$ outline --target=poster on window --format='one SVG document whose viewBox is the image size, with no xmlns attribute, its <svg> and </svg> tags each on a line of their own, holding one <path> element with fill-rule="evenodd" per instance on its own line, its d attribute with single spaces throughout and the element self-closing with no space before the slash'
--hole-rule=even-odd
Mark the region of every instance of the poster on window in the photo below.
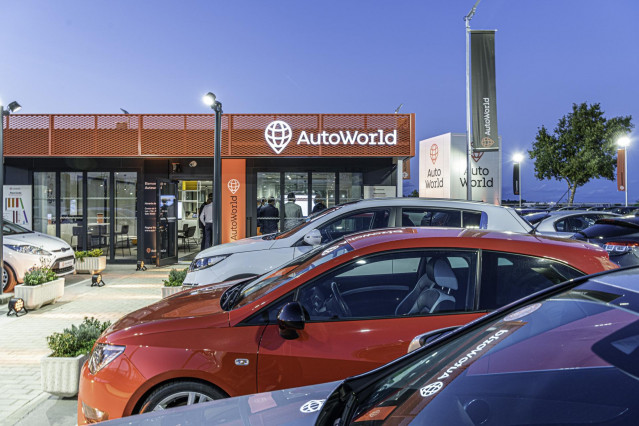
<svg viewBox="0 0 639 426">
<path fill-rule="evenodd" d="M 5 221 L 9 221 L 22 226 L 30 230 L 33 230 L 32 218 L 32 187 L 29 185 L 4 185 L 3 188 L 4 193 L 3 206 L 3 217 Z"/>
</svg>

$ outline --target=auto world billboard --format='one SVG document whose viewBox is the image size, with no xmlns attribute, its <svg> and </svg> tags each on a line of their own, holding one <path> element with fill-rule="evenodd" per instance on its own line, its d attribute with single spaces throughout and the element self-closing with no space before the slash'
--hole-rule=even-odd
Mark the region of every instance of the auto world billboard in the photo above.
<svg viewBox="0 0 639 426">
<path fill-rule="evenodd" d="M 419 197 L 461 199 L 466 199 L 466 194 L 468 182 L 467 176 L 466 147 L 466 134 L 447 133 L 442 135 L 420 141 L 419 164 Z M 501 151 L 481 152 L 474 151 L 472 156 L 471 165 L 471 177 L 470 182 L 473 200 L 500 204 L 501 198 Z"/>
</svg>

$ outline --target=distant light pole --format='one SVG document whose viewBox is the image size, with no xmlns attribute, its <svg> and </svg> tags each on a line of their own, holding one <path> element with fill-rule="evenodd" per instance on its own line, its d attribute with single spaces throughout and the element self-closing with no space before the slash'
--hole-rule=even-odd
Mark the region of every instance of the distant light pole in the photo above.
<svg viewBox="0 0 639 426">
<path fill-rule="evenodd" d="M 203 98 L 203 102 L 214 110 L 216 115 L 215 126 L 214 151 L 213 184 L 213 217 L 212 236 L 213 246 L 221 244 L 221 117 L 223 112 L 222 107 L 222 103 L 217 100 L 215 94 L 208 92 Z"/>
<path fill-rule="evenodd" d="M 471 126 L 471 111 L 470 88 L 470 21 L 475 13 L 480 0 L 477 0 L 476 2 L 470 11 L 464 18 L 466 30 L 466 105 L 467 155 L 467 162 L 466 166 L 467 174 L 467 200 L 472 200 L 471 175 L 471 159 L 473 148 L 472 149 Z"/>
<path fill-rule="evenodd" d="M 515 153 L 512 158 L 514 162 L 518 165 L 518 181 L 519 189 L 518 187 L 519 197 L 519 207 L 521 210 L 522 204 L 522 192 L 521 171 L 521 164 L 524 158 L 522 154 L 520 153 Z"/>
<path fill-rule="evenodd" d="M 19 111 L 22 108 L 18 102 L 14 101 L 8 105 L 7 110 L 0 102 L 0 203 L 2 203 L 2 207 L 0 209 L 0 268 L 2 271 L 2 292 L 4 292 L 4 288 L 8 281 L 8 274 L 5 273 L 4 266 L 3 250 L 4 208 L 4 193 L 3 189 L 4 183 L 4 118 L 12 113 Z"/>
<path fill-rule="evenodd" d="M 629 181 L 627 173 L 627 166 L 628 162 L 627 149 L 630 143 L 630 137 L 624 136 L 617 140 L 617 144 L 622 147 L 623 147 L 624 151 L 624 182 L 625 202 L 625 206 L 628 207 L 628 185 Z"/>
</svg>

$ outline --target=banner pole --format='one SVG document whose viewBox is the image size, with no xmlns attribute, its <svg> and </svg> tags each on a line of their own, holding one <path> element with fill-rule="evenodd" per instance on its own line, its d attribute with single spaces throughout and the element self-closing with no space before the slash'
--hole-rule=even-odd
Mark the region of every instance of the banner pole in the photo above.
<svg viewBox="0 0 639 426">
<path fill-rule="evenodd" d="M 467 200 L 472 201 L 472 184 L 471 161 L 472 151 L 471 126 L 471 111 L 470 88 L 470 21 L 475 13 L 478 4 L 481 0 L 477 0 L 470 12 L 465 16 L 466 40 L 466 119 L 467 141 L 467 155 L 466 170 Z"/>
</svg>

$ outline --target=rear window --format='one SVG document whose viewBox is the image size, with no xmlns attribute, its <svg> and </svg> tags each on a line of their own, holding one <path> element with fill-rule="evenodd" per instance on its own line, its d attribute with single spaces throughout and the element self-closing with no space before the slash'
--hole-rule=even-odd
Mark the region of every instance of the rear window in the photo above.
<svg viewBox="0 0 639 426">
<path fill-rule="evenodd" d="M 633 224 L 631 223 L 627 225 L 622 221 L 614 221 L 610 219 L 602 219 L 592 226 L 581 231 L 580 234 L 586 236 L 587 238 L 600 237 L 604 238 L 621 236 L 631 234 L 639 233 L 639 224 Z"/>
</svg>

